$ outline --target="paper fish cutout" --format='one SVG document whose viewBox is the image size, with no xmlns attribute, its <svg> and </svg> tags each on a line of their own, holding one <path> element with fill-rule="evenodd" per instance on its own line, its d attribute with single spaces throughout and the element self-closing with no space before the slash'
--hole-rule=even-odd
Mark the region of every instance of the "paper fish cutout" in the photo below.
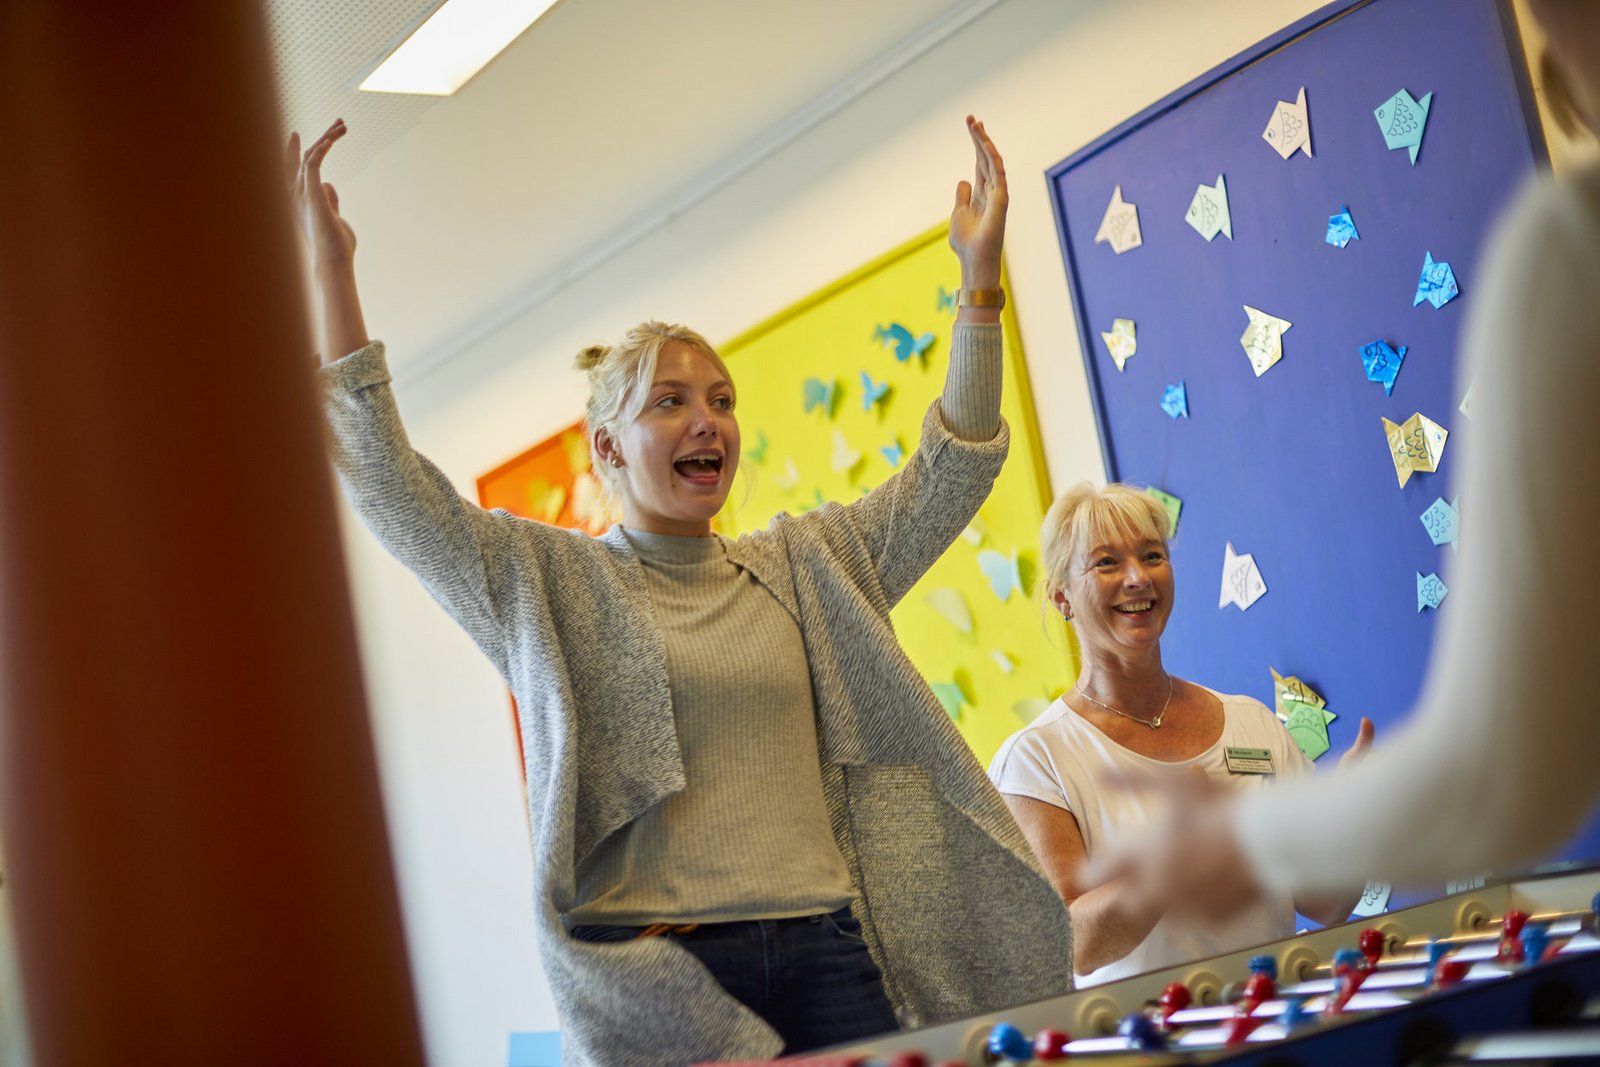
<svg viewBox="0 0 1600 1067">
<path fill-rule="evenodd" d="M 943 311 L 948 311 L 953 314 L 957 311 L 956 302 L 957 293 L 946 289 L 942 286 L 938 286 L 936 310 Z"/>
<path fill-rule="evenodd" d="M 570 500 L 573 516 L 583 531 L 593 534 L 601 533 L 610 526 L 613 520 L 612 507 L 600 481 L 592 472 L 586 471 L 575 476 L 571 484 Z"/>
<path fill-rule="evenodd" d="M 1325 699 L 1295 675 L 1283 676 L 1269 666 L 1274 682 L 1275 712 L 1280 720 L 1287 721 L 1288 710 L 1285 701 L 1292 701 L 1325 708 Z"/>
<path fill-rule="evenodd" d="M 1146 487 L 1145 493 L 1160 502 L 1166 511 L 1169 519 L 1169 527 L 1167 536 L 1170 538 L 1175 535 L 1183 503 L 1179 498 L 1154 487 Z"/>
<path fill-rule="evenodd" d="M 1237 555 L 1230 541 L 1225 549 L 1219 609 L 1234 603 L 1241 611 L 1246 610 L 1267 592 L 1267 586 L 1251 553 Z"/>
<path fill-rule="evenodd" d="M 1459 551 L 1458 540 L 1459 514 L 1458 507 L 1459 498 L 1447 503 L 1442 497 L 1437 499 L 1418 517 L 1427 531 L 1433 544 L 1437 546 L 1448 543 L 1455 550 Z"/>
<path fill-rule="evenodd" d="M 966 702 L 964 693 L 959 685 L 953 682 L 931 682 L 930 688 L 951 719 L 958 722 L 962 719 L 961 711 Z"/>
<path fill-rule="evenodd" d="M 1369 882 L 1365 887 L 1361 897 L 1353 910 L 1352 915 L 1362 917 L 1372 917 L 1382 914 L 1388 910 L 1388 902 L 1392 893 L 1392 886 L 1387 883 L 1377 883 Z"/>
<path fill-rule="evenodd" d="M 1472 418 L 1472 396 L 1475 381 L 1469 384 L 1460 404 L 1458 410 L 1469 418 Z"/>
<path fill-rule="evenodd" d="M 1350 241 L 1359 239 L 1359 235 L 1347 206 L 1342 206 L 1341 211 L 1329 217 L 1325 243 L 1342 248 L 1346 247 Z"/>
<path fill-rule="evenodd" d="M 853 448 L 840 430 L 834 429 L 833 437 L 832 469 L 838 472 L 848 472 L 852 470 L 861 462 L 863 455 L 861 451 Z"/>
<path fill-rule="evenodd" d="M 785 457 L 784 472 L 780 475 L 773 475 L 773 482 L 780 490 L 786 493 L 792 492 L 798 485 L 800 478 L 800 474 L 792 457 Z"/>
<path fill-rule="evenodd" d="M 1119 318 L 1114 320 L 1110 331 L 1102 331 L 1101 336 L 1119 371 L 1124 370 L 1127 360 L 1135 354 L 1137 347 L 1135 322 L 1129 319 Z"/>
<path fill-rule="evenodd" d="M 1451 265 L 1447 262 L 1436 262 L 1431 255 L 1427 251 L 1412 306 L 1416 306 L 1427 300 L 1437 310 L 1460 293 Z"/>
<path fill-rule="evenodd" d="M 1288 711 L 1285 727 L 1307 758 L 1314 761 L 1329 750 L 1330 744 L 1328 737 L 1326 713 L 1322 708 L 1287 699 L 1285 705 Z"/>
<path fill-rule="evenodd" d="M 905 325 L 895 322 L 885 327 L 880 325 L 875 328 L 874 339 L 887 347 L 892 345 L 897 361 L 904 363 L 916 356 L 922 356 L 933 343 L 935 336 L 932 332 L 927 332 L 915 337 Z"/>
<path fill-rule="evenodd" d="M 1198 185 L 1185 217 L 1187 222 L 1209 243 L 1220 233 L 1232 240 L 1231 219 L 1224 176 L 1219 174 L 1214 186 Z"/>
<path fill-rule="evenodd" d="M 886 446 L 881 446 L 879 450 L 891 467 L 898 468 L 904 458 L 904 450 L 899 441 L 895 440 Z"/>
<path fill-rule="evenodd" d="M 995 649 L 989 654 L 1002 674 L 1009 675 L 1014 671 L 1016 664 L 1010 655 L 1003 650 Z"/>
<path fill-rule="evenodd" d="M 757 445 L 744 449 L 744 454 L 754 463 L 761 464 L 765 462 L 769 446 L 769 442 L 764 432 L 757 429 Z"/>
<path fill-rule="evenodd" d="M 1417 571 L 1416 575 L 1417 587 L 1417 609 L 1419 613 L 1426 608 L 1437 609 L 1448 593 L 1448 589 L 1436 573 L 1431 573 L 1425 576 Z"/>
<path fill-rule="evenodd" d="M 874 406 L 882 403 L 892 388 L 887 381 L 875 384 L 867 372 L 864 370 L 860 372 L 863 385 L 863 410 L 870 412 Z"/>
<path fill-rule="evenodd" d="M 1014 547 L 1009 557 L 995 550 L 982 550 L 977 555 L 978 565 L 990 587 L 1000 601 L 1007 602 L 1012 594 L 1022 592 L 1022 586 L 1017 551 Z"/>
<path fill-rule="evenodd" d="M 971 633 L 973 624 L 970 612 L 960 591 L 952 588 L 941 587 L 930 590 L 924 595 L 924 600 L 938 614 L 961 633 Z"/>
<path fill-rule="evenodd" d="M 836 382 L 832 380 L 826 382 L 814 377 L 805 380 L 803 384 L 803 395 L 804 409 L 807 413 L 820 408 L 827 417 L 832 418 L 836 395 Z"/>
<path fill-rule="evenodd" d="M 1425 129 L 1433 93 L 1429 92 L 1419 101 L 1413 98 L 1407 90 L 1401 89 L 1373 111 L 1388 149 L 1393 150 L 1408 148 L 1411 165 L 1415 165 Z"/>
<path fill-rule="evenodd" d="M 1051 707 L 1050 701 L 1038 697 L 1022 699 L 1014 703 L 1012 707 L 1013 712 L 1025 723 L 1030 724 Z"/>
<path fill-rule="evenodd" d="M 1387 396 L 1391 394 L 1408 348 L 1402 345 L 1397 350 L 1380 338 L 1362 347 L 1361 354 L 1367 380 L 1383 384 Z"/>
<path fill-rule="evenodd" d="M 1251 321 L 1240 338 L 1240 342 L 1254 370 L 1255 375 L 1259 377 L 1282 358 L 1282 334 L 1292 327 L 1292 323 L 1244 304 L 1244 310 Z"/>
<path fill-rule="evenodd" d="M 1095 236 L 1095 243 L 1108 242 L 1115 253 L 1119 255 L 1142 244 L 1142 237 L 1139 224 L 1136 205 L 1123 201 L 1120 184 L 1115 189 Z"/>
<path fill-rule="evenodd" d="M 1404 487 L 1413 473 L 1436 472 L 1448 437 L 1448 431 L 1432 420 L 1417 412 L 1403 423 L 1398 425 L 1386 418 L 1382 420 L 1400 486 Z"/>
<path fill-rule="evenodd" d="M 574 472 L 586 472 L 591 470 L 591 453 L 588 435 L 582 432 L 568 431 L 561 434 L 561 444 L 566 454 L 569 467 Z"/>
<path fill-rule="evenodd" d="M 1183 380 L 1178 383 L 1165 386 L 1161 403 L 1162 409 L 1174 420 L 1188 415 L 1186 384 Z"/>
<path fill-rule="evenodd" d="M 1313 157 L 1305 90 L 1301 86 L 1295 102 L 1278 101 L 1267 126 L 1261 135 L 1285 161 L 1297 151 L 1303 151 L 1308 158 Z"/>
<path fill-rule="evenodd" d="M 555 485 L 541 479 L 535 479 L 529 485 L 527 491 L 528 516 L 547 523 L 553 523 L 557 521 L 567 500 L 568 494 L 565 486 Z"/>
<path fill-rule="evenodd" d="M 981 518 L 975 516 L 972 521 L 965 527 L 960 536 L 962 540 L 975 547 L 984 544 L 987 532 L 987 528 Z"/>
</svg>

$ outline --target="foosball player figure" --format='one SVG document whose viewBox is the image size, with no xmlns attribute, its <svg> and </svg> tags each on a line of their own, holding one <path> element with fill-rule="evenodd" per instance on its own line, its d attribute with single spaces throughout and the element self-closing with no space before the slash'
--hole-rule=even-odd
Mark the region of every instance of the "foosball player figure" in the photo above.
<svg viewBox="0 0 1600 1067">
<path fill-rule="evenodd" d="M 1381 959 L 1385 946 L 1386 939 L 1382 932 L 1373 928 L 1366 928 L 1359 934 L 1357 946 L 1364 960 L 1365 969 L 1369 971 L 1376 970 Z"/>
<path fill-rule="evenodd" d="M 1067 1047 L 1071 1040 L 1070 1035 L 1062 1031 L 1051 1029 L 1042 1029 L 1035 1034 L 1033 1045 L 1034 1060 L 1041 1062 L 1056 1062 L 1065 1060 L 1070 1056 Z"/>
<path fill-rule="evenodd" d="M 1359 950 L 1345 948 L 1336 950 L 1333 962 L 1333 971 L 1335 987 L 1327 1008 L 1330 1013 L 1340 1012 L 1359 989 L 1369 973 L 1365 968 L 1365 961 Z"/>
<path fill-rule="evenodd" d="M 987 1049 L 991 1056 L 1013 1063 L 1027 1063 L 1033 1059 L 1034 1051 L 1033 1043 L 1015 1026 L 1004 1022 L 996 1024 L 991 1030 L 987 1042 Z"/>
<path fill-rule="evenodd" d="M 1549 930 L 1548 924 L 1530 922 L 1525 924 L 1521 936 L 1524 965 L 1531 966 L 1539 963 L 1543 960 L 1550 945 Z"/>
<path fill-rule="evenodd" d="M 1511 966 L 1523 962 L 1524 950 L 1521 935 L 1528 918 L 1527 913 L 1519 910 L 1508 910 L 1503 917 L 1501 934 L 1499 940 L 1496 962 L 1504 966 Z"/>
<path fill-rule="evenodd" d="M 1443 959 L 1433 968 L 1429 984 L 1430 993 L 1448 989 L 1460 983 L 1468 973 L 1471 967 L 1468 963 L 1459 959 Z"/>
<path fill-rule="evenodd" d="M 1290 996 L 1285 998 L 1285 1007 L 1278 1020 L 1286 1036 L 1292 1036 L 1295 1031 L 1313 1022 L 1313 1017 L 1304 1010 L 1305 998 L 1300 996 Z"/>
<path fill-rule="evenodd" d="M 1435 981 L 1436 971 L 1440 963 L 1453 946 L 1447 942 L 1432 940 L 1426 947 L 1426 970 L 1425 983 L 1431 987 Z"/>
<path fill-rule="evenodd" d="M 1275 957 L 1268 955 L 1259 955 L 1251 957 L 1248 965 L 1250 977 L 1245 981 L 1241 995 L 1236 1006 L 1238 1014 L 1242 1016 L 1250 1016 L 1262 1004 L 1274 998 L 1277 993 L 1276 985 L 1277 965 Z"/>
<path fill-rule="evenodd" d="M 1119 1025 L 1117 1034 L 1127 1040 L 1132 1048 L 1142 1051 L 1164 1051 L 1168 1046 L 1167 1037 L 1162 1029 L 1150 1015 L 1142 1011 L 1132 1013 L 1125 1017 Z"/>
<path fill-rule="evenodd" d="M 1187 1008 L 1192 1000 L 1192 993 L 1183 983 L 1174 981 L 1165 986 L 1157 1003 L 1159 1014 L 1159 1024 L 1164 1031 L 1171 1031 L 1173 1014 Z"/>
</svg>

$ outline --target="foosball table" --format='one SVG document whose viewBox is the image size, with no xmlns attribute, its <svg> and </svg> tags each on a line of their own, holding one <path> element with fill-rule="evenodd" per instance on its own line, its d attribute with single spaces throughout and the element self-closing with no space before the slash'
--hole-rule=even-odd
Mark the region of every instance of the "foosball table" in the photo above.
<svg viewBox="0 0 1600 1067">
<path fill-rule="evenodd" d="M 1600 1063 L 1600 868 L 1497 883 L 1363 921 L 1306 933 L 1284 941 L 1134 977 L 954 1023 L 908 1031 L 780 1063 L 808 1067 L 990 1067 L 1001 1064 L 1093 1063 L 1098 1066 L 1170 1064 L 1349 1065 L 1371 1066 L 1454 1063 Z"/>
</svg>

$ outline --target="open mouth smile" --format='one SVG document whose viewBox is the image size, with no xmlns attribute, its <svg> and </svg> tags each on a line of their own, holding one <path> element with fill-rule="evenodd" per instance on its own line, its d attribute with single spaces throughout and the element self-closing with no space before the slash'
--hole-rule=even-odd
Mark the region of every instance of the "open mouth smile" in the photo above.
<svg viewBox="0 0 1600 1067">
<path fill-rule="evenodd" d="M 723 465 L 723 457 L 718 453 L 711 451 L 703 451 L 689 454 L 674 461 L 673 468 L 680 477 L 694 485 L 711 486 L 719 484 Z"/>
</svg>

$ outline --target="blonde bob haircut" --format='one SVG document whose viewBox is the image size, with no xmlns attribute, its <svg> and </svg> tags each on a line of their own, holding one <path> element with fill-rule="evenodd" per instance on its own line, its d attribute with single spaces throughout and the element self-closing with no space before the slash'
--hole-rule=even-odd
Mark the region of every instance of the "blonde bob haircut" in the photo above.
<svg viewBox="0 0 1600 1067">
<path fill-rule="evenodd" d="M 1156 499 L 1138 488 L 1117 482 L 1099 489 L 1089 482 L 1083 482 L 1062 493 L 1051 506 L 1042 524 L 1040 538 L 1043 575 L 1043 594 L 1047 601 L 1057 593 L 1066 590 L 1074 559 L 1090 546 L 1116 540 L 1167 542 L 1170 535 L 1168 512 Z"/>
<path fill-rule="evenodd" d="M 674 341 L 691 345 L 711 359 L 731 384 L 732 379 L 723 360 L 701 334 L 685 326 L 651 320 L 639 324 L 627 332 L 622 342 L 616 346 L 592 345 L 579 352 L 574 367 L 587 373 L 591 394 L 585 409 L 585 420 L 589 435 L 591 466 L 607 490 L 614 496 L 617 490 L 618 471 L 602 460 L 595 443 L 597 431 L 604 430 L 614 441 L 623 425 L 636 419 L 644 408 L 662 348 Z"/>
</svg>

